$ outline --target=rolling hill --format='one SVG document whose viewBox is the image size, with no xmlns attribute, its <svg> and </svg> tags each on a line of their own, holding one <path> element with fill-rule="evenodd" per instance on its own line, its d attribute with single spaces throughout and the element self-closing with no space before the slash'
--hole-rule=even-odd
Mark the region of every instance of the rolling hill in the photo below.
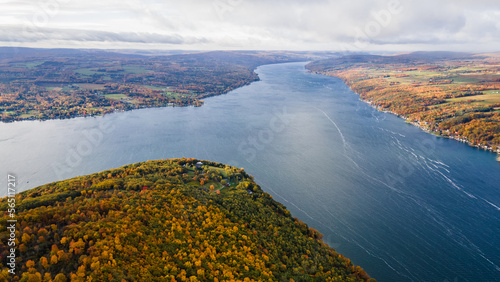
<svg viewBox="0 0 500 282">
<path fill-rule="evenodd" d="M 291 215 L 287 209 L 262 190 L 244 170 L 217 163 L 184 158 L 178 159 L 150 161 L 128 165 L 119 168 L 48 184 L 18 194 L 13 197 L 0 199 L 0 209 L 2 213 L 0 247 L 2 265 L 0 280 L 25 281 L 276 281 L 372 281 L 364 271 L 321 241 L 322 235 Z M 10 236 L 8 220 L 16 219 L 15 246 L 6 245 Z M 13 271 L 8 264 L 11 248 L 15 248 L 16 260 Z M 15 213 L 9 212 L 9 204 L 15 199 Z"/>
</svg>

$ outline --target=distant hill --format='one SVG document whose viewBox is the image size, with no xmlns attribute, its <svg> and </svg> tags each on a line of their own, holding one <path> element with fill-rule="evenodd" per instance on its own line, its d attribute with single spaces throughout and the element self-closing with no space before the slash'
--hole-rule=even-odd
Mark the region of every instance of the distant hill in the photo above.
<svg viewBox="0 0 500 282">
<path fill-rule="evenodd" d="M 354 54 L 314 61 L 308 65 L 308 69 L 319 72 L 326 71 L 330 69 L 347 68 L 351 66 L 351 64 L 428 64 L 435 63 L 439 61 L 456 60 L 476 59 L 479 57 L 471 53 L 442 51 L 420 51 L 404 54 L 400 54 L 389 56 L 365 54 Z"/>
<path fill-rule="evenodd" d="M 364 271 L 321 241 L 321 234 L 290 215 L 289 211 L 260 188 L 244 170 L 217 163 L 192 159 L 173 159 L 138 163 L 98 173 L 44 185 L 16 195 L 15 202 L 17 264 L 15 275 L 10 274 L 6 263 L 10 248 L 5 244 L 10 235 L 7 228 L 8 210 L 8 198 L 0 199 L 2 218 L 0 229 L 0 251 L 2 262 L 0 281 L 120 281 L 369 281 L 369 276 Z"/>
</svg>

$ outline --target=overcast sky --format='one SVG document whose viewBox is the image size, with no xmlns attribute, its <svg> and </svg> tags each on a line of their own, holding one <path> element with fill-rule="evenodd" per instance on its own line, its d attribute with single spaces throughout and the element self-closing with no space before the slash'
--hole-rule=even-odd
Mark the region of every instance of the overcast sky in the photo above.
<svg viewBox="0 0 500 282">
<path fill-rule="evenodd" d="M 431 50 L 474 51 L 500 51 L 500 0 L 492 0 L 351 0 L 196 0 L 20 0 L 0 0 L 0 46 L 96 48 L 184 49 L 193 50 L 257 49 L 270 50 L 309 50 L 396 51 Z"/>
</svg>

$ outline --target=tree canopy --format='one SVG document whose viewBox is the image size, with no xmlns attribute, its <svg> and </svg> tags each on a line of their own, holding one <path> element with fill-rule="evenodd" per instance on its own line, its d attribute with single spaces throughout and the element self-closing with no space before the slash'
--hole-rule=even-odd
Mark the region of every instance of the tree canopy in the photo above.
<svg viewBox="0 0 500 282">
<path fill-rule="evenodd" d="M 322 242 L 320 233 L 291 215 L 287 209 L 262 190 L 244 170 L 218 163 L 197 160 L 184 158 L 137 163 L 98 173 L 44 185 L 16 195 L 16 212 L 17 220 L 16 243 L 18 262 L 16 275 L 9 274 L 5 263 L 0 272 L 0 280 L 27 281 L 282 281 L 370 281 L 366 272 Z M 0 200 L 2 215 L 0 227 L 0 257 L 5 262 L 8 251 L 6 244 L 7 197 Z"/>
</svg>

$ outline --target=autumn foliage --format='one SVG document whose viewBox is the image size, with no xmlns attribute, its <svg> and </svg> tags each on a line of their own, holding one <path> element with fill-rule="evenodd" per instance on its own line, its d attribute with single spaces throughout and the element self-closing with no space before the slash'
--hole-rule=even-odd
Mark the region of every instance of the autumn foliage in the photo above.
<svg viewBox="0 0 500 282">
<path fill-rule="evenodd" d="M 8 278 L 13 281 L 242 281 L 366 281 L 370 279 L 364 271 L 323 243 L 318 232 L 292 216 L 288 210 L 260 188 L 244 170 L 203 160 L 203 166 L 196 166 L 197 159 L 175 159 L 138 163 L 99 173 L 41 186 L 17 195 L 18 244 L 22 244 L 18 251 L 18 271 L 15 276 L 9 275 L 3 263 L 0 279 Z M 6 198 L 0 200 L 0 209 L 3 215 L 1 227 L 1 243 L 6 242 Z M 0 245 L 0 250 L 3 261 L 7 252 L 5 245 Z M 205 179 L 202 186 L 195 177 Z M 220 184 L 224 180 L 229 186 Z"/>
<path fill-rule="evenodd" d="M 0 121 L 9 121 L 31 119 L 60 119 L 80 116 L 101 115 L 109 112 L 149 107 L 203 105 L 203 98 L 225 93 L 259 79 L 253 70 L 259 65 L 297 60 L 298 56 L 267 52 L 210 52 L 183 54 L 164 56 L 147 56 L 124 54 L 101 51 L 89 52 L 78 50 L 50 50 L 6 48 L 0 50 Z"/>
<path fill-rule="evenodd" d="M 452 138 L 489 150 L 500 152 L 500 56 L 496 54 L 483 54 L 477 55 L 456 53 L 428 52 L 420 52 L 396 56 L 355 55 L 309 63 L 306 67 L 311 71 L 340 78 L 364 100 L 381 110 L 392 112 L 404 118 L 409 122 L 443 136 Z"/>
</svg>

